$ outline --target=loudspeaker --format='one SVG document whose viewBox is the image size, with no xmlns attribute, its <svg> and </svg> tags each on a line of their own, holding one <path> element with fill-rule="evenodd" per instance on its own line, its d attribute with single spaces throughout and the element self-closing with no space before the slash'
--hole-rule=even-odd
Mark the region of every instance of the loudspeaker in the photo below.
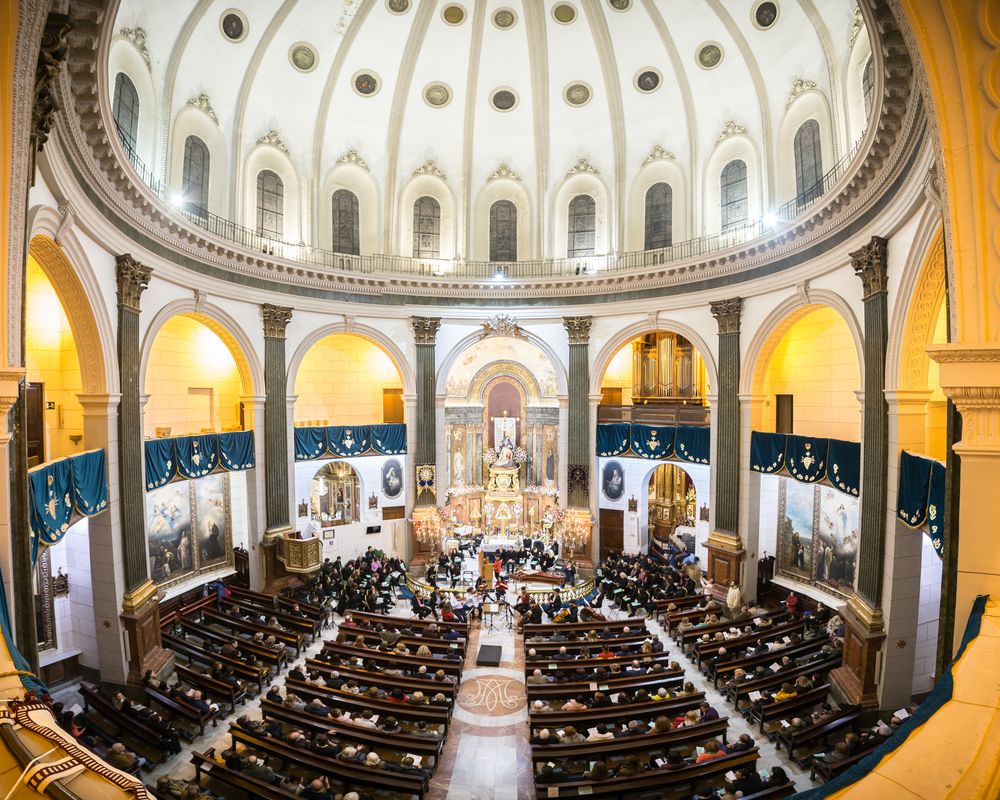
<svg viewBox="0 0 1000 800">
<path fill-rule="evenodd" d="M 476 666 L 483 666 L 500 667 L 502 652 L 502 647 L 495 645 L 482 645 L 479 650 L 476 659 Z"/>
</svg>

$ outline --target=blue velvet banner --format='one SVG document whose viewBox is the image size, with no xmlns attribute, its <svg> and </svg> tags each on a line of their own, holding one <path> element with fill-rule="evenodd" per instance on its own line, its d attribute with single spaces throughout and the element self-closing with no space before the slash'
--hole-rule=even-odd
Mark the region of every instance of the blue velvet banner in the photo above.
<svg viewBox="0 0 1000 800">
<path fill-rule="evenodd" d="M 829 440 L 793 435 L 787 435 L 785 450 L 785 466 L 790 475 L 801 482 L 811 483 L 823 479 L 826 475 L 827 456 Z"/>
<path fill-rule="evenodd" d="M 928 532 L 933 546 L 938 556 L 943 558 L 943 525 L 945 517 L 945 489 L 946 467 L 935 460 L 931 466 L 928 496 Z"/>
<path fill-rule="evenodd" d="M 77 510 L 87 516 L 92 516 L 107 509 L 109 501 L 105 450 L 101 449 L 71 457 L 74 500 Z"/>
<path fill-rule="evenodd" d="M 146 485 L 147 492 L 165 485 L 173 480 L 177 473 L 177 466 L 174 443 L 174 439 L 151 439 L 144 442 Z"/>
<path fill-rule="evenodd" d="M 371 425 L 371 449 L 375 452 L 382 455 L 396 455 L 406 453 L 406 427 L 402 423 Z"/>
<path fill-rule="evenodd" d="M 674 455 L 675 449 L 674 442 L 676 430 L 673 426 L 654 426 L 642 424 L 632 424 L 630 437 L 632 453 L 640 458 L 653 459 L 670 458 Z"/>
<path fill-rule="evenodd" d="M 218 438 L 219 446 L 219 460 L 224 469 L 231 471 L 240 471 L 255 468 L 254 435 L 253 431 L 237 431 L 220 434 Z"/>
<path fill-rule="evenodd" d="M 52 462 L 29 471 L 29 519 L 31 530 L 31 547 L 33 564 L 37 559 L 39 545 L 50 546 L 61 540 L 70 526 L 74 512 L 86 516 L 92 516 L 108 509 L 108 494 L 105 450 L 96 450 Z"/>
<path fill-rule="evenodd" d="M 33 691 L 41 698 L 44 694 L 48 693 L 48 689 L 31 669 L 29 663 L 17 648 L 13 634 L 9 613 L 9 608 L 2 573 L 0 573 L 0 628 L 5 644 L 22 685 L 25 689 Z"/>
<path fill-rule="evenodd" d="M 627 452 L 630 446 L 631 438 L 631 425 L 627 423 L 606 423 L 597 425 L 596 449 L 597 455 L 606 457 L 619 456 Z"/>
<path fill-rule="evenodd" d="M 785 434 L 753 431 L 751 435 L 750 464 L 752 470 L 767 474 L 772 474 L 780 471 L 784 466 L 784 452 L 787 438 Z"/>
<path fill-rule="evenodd" d="M 327 427 L 295 427 L 294 432 L 294 454 L 297 461 L 325 458 L 328 453 L 327 440 Z"/>
<path fill-rule="evenodd" d="M 218 444 L 218 436 L 214 434 L 206 434 L 194 436 L 175 438 L 175 453 L 178 471 L 182 477 L 192 479 L 202 477 L 212 473 L 218 465 L 219 461 Z"/>
<path fill-rule="evenodd" d="M 327 439 L 329 450 L 333 455 L 343 457 L 356 456 L 369 449 L 370 439 L 370 427 L 366 425 L 358 426 L 331 426 L 327 428 Z"/>
<path fill-rule="evenodd" d="M 677 426 L 675 440 L 675 452 L 678 459 L 691 463 L 709 464 L 711 459 L 710 454 L 710 431 L 709 427 L 685 426 Z"/>
<path fill-rule="evenodd" d="M 860 463 L 861 447 L 859 442 L 829 439 L 827 459 L 828 463 L 827 474 L 829 481 L 839 490 L 855 497 L 859 496 L 860 484 Z"/>
<path fill-rule="evenodd" d="M 920 527 L 927 521 L 929 486 L 932 462 L 928 459 L 903 451 L 900 456 L 899 475 L 897 498 L 897 517 L 910 527 Z"/>
</svg>

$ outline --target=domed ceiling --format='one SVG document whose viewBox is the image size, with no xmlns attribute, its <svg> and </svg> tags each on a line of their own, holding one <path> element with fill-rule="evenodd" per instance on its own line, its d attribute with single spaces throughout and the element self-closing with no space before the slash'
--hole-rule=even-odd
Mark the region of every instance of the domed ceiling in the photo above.
<svg viewBox="0 0 1000 800">
<path fill-rule="evenodd" d="M 821 95 L 829 116 L 824 169 L 843 156 L 860 133 L 849 112 L 849 61 L 862 24 L 854 0 L 673 0 L 465 0 L 460 3 L 429 0 L 121 0 L 115 25 L 116 37 L 136 44 L 150 73 L 157 118 L 148 157 L 166 176 L 172 126 L 180 111 L 193 104 L 209 110 L 225 145 L 226 176 L 232 187 L 218 213 L 240 219 L 247 158 L 262 141 L 285 151 L 295 170 L 306 210 L 334 167 L 346 159 L 364 164 L 378 188 L 380 243 L 389 252 L 394 197 L 421 169 L 445 178 L 456 197 L 455 217 L 476 214 L 475 199 L 493 177 L 518 180 L 534 207 L 551 209 L 558 187 L 574 169 L 600 176 L 614 206 L 623 207 L 634 177 L 650 161 L 672 162 L 692 188 L 682 202 L 691 209 L 687 237 L 701 234 L 698 183 L 705 181 L 710 156 L 728 136 L 745 135 L 759 155 L 761 204 L 766 208 L 788 200 L 778 176 L 783 120 L 795 96 L 811 90 Z M 608 243 L 609 250 L 626 248 L 620 230 Z"/>
</svg>

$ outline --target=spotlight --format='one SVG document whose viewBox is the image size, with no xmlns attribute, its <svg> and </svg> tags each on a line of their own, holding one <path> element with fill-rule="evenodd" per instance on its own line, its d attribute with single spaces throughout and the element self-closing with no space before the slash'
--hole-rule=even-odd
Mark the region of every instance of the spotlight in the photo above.
<svg viewBox="0 0 1000 800">
<path fill-rule="evenodd" d="M 171 194 L 170 201 L 171 205 L 175 207 L 179 207 L 184 202 L 183 195 L 175 192 Z"/>
<path fill-rule="evenodd" d="M 772 212 L 768 212 L 763 216 L 762 221 L 765 227 L 769 228 L 773 228 L 777 225 L 779 221 L 777 216 Z"/>
</svg>

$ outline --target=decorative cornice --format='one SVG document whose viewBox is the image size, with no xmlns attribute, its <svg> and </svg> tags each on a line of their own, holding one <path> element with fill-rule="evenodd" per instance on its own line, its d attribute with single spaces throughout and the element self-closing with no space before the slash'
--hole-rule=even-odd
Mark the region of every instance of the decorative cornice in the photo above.
<svg viewBox="0 0 1000 800">
<path fill-rule="evenodd" d="M 817 85 L 816 82 L 799 78 L 793 81 L 789 96 L 786 102 L 786 109 L 802 94 L 810 90 L 816 89 Z"/>
<path fill-rule="evenodd" d="M 360 154 L 356 150 L 352 148 L 342 155 L 336 160 L 335 165 L 351 164 L 357 166 L 365 171 L 369 171 L 369 166 Z"/>
<path fill-rule="evenodd" d="M 429 159 L 412 171 L 413 176 L 426 175 L 432 175 L 440 178 L 443 180 L 447 180 L 446 176 L 443 172 L 433 160 Z"/>
<path fill-rule="evenodd" d="M 265 338 L 285 338 L 285 331 L 291 319 L 293 309 L 269 304 L 262 304 L 261 307 Z"/>
<path fill-rule="evenodd" d="M 665 160 L 676 160 L 676 155 L 657 144 L 655 144 L 650 151 L 642 163 L 642 166 L 645 166 L 656 161 Z"/>
<path fill-rule="evenodd" d="M 516 173 L 512 168 L 505 163 L 502 163 L 495 171 L 488 176 L 487 180 L 492 181 L 502 179 L 507 179 L 517 181 L 521 181 L 521 176 Z"/>
<path fill-rule="evenodd" d="M 417 345 L 434 345 L 441 321 L 441 317 L 419 317 L 415 316 L 410 318 L 411 325 L 414 333 L 414 340 Z"/>
<path fill-rule="evenodd" d="M 514 317 L 504 313 L 500 313 L 495 315 L 483 323 L 480 340 L 493 336 L 501 336 L 517 338 L 526 338 L 525 333 Z"/>
<path fill-rule="evenodd" d="M 952 344 L 940 344 L 938 345 L 927 345 L 926 350 L 929 357 L 938 364 L 951 363 L 1000 363 L 1000 346 L 992 344 L 986 344 L 979 346 L 972 346 L 964 345 L 960 347 Z"/>
<path fill-rule="evenodd" d="M 863 298 L 867 298 L 875 294 L 887 292 L 888 285 L 887 262 L 887 241 L 884 237 L 873 236 L 868 244 L 857 250 L 849 253 L 855 273 L 861 280 L 863 285 Z"/>
<path fill-rule="evenodd" d="M 722 131 L 716 138 L 716 144 L 723 142 L 724 140 L 733 136 L 748 134 L 748 129 L 731 120 L 726 122 Z"/>
<path fill-rule="evenodd" d="M 56 95 L 55 80 L 59 75 L 62 63 L 66 60 L 69 48 L 67 37 L 72 26 L 67 15 L 51 12 L 46 19 L 36 66 L 30 135 L 34 152 L 40 152 L 47 140 L 54 122 L 54 116 L 59 107 Z"/>
<path fill-rule="evenodd" d="M 594 166 L 585 158 L 581 158 L 567 171 L 566 176 L 568 177 L 574 174 L 580 173 L 599 174 L 599 170 Z"/>
<path fill-rule="evenodd" d="M 119 35 L 131 43 L 140 54 L 149 70 L 151 67 L 151 60 L 147 44 L 147 35 L 145 30 L 141 27 L 132 28 L 124 27 L 119 30 Z"/>
<path fill-rule="evenodd" d="M 195 97 L 190 98 L 186 103 L 186 106 L 197 108 L 207 115 L 218 125 L 218 118 L 207 94 L 201 93 Z"/>
<path fill-rule="evenodd" d="M 140 299 L 150 280 L 152 273 L 152 269 L 136 261 L 129 253 L 118 255 L 115 260 L 116 266 L 117 300 L 119 307 L 140 313 Z"/>
<path fill-rule="evenodd" d="M 739 334 L 743 299 L 739 297 L 710 302 L 710 312 L 717 319 L 719 335 Z"/>
<path fill-rule="evenodd" d="M 272 129 L 266 134 L 257 139 L 256 144 L 272 146 L 284 153 L 288 154 L 288 148 L 282 141 L 278 132 Z"/>
<path fill-rule="evenodd" d="M 567 332 L 570 345 L 587 345 L 589 342 L 590 332 L 593 320 L 592 316 L 574 316 L 563 318 L 563 325 Z"/>
</svg>

